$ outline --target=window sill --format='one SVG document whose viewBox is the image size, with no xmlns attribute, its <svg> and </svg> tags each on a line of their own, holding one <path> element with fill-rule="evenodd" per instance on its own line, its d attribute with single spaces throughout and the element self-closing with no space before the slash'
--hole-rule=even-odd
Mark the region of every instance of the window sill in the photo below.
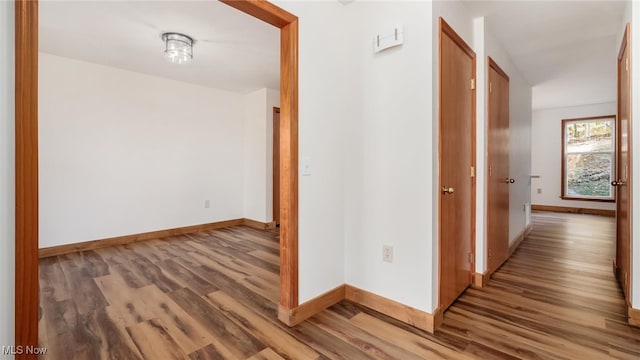
<svg viewBox="0 0 640 360">
<path fill-rule="evenodd" d="M 576 197 L 564 196 L 560 196 L 562 200 L 582 201 L 598 202 L 602 202 L 615 203 L 615 199 L 592 198 Z"/>
</svg>

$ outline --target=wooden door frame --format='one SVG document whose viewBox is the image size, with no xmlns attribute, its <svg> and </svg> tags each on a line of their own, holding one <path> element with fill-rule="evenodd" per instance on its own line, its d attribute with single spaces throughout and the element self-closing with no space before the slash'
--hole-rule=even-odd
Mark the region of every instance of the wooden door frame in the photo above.
<svg viewBox="0 0 640 360">
<path fill-rule="evenodd" d="M 279 214 L 280 208 L 279 197 L 274 196 L 279 193 L 279 184 L 280 180 L 279 173 L 279 167 L 278 168 L 277 177 L 275 170 L 280 161 L 279 147 L 276 143 L 276 138 L 279 145 L 280 140 L 279 126 L 280 122 L 280 107 L 273 107 L 272 118 L 272 125 L 273 133 L 272 138 L 273 142 L 272 147 L 273 151 L 272 156 L 272 167 L 273 171 L 272 178 L 273 183 L 272 186 L 272 207 L 273 221 L 275 226 L 280 226 L 280 219 Z M 275 126 L 276 113 L 278 117 L 278 127 Z M 278 156 L 276 158 L 276 148 Z M 274 191 L 278 188 L 278 192 Z M 278 200 L 276 203 L 276 198 Z M 276 213 L 278 215 L 276 218 Z"/>
<path fill-rule="evenodd" d="M 38 190 L 38 0 L 15 0 L 15 203 L 15 344 L 23 346 L 38 346 L 39 297 L 38 270 L 38 213 L 39 209 Z M 278 319 L 288 323 L 290 311 L 298 306 L 298 88 L 298 17 L 264 0 L 219 0 L 224 3 L 280 29 L 281 36 L 280 83 L 281 124 L 280 203 L 280 301 L 278 309 Z M 18 359 L 37 358 L 26 354 L 17 356 Z"/>
<path fill-rule="evenodd" d="M 616 256 L 614 262 L 614 274 L 618 280 L 623 291 L 626 303 L 630 306 L 631 288 L 631 220 L 630 216 L 631 212 L 631 197 L 628 195 L 626 208 L 627 220 L 627 244 L 626 248 L 630 251 L 626 254 L 628 267 L 628 280 L 626 284 L 620 272 L 620 265 L 617 260 L 618 252 L 620 245 L 618 230 L 617 215 L 616 218 Z M 620 115 L 622 111 L 620 103 L 621 87 L 621 70 L 622 55 L 626 49 L 627 52 L 631 50 L 630 35 L 630 24 L 627 22 L 617 58 L 617 105 L 616 128 L 616 176 L 621 168 L 620 164 L 618 164 L 619 156 L 620 125 L 622 120 Z M 628 121 L 627 132 L 628 152 L 627 159 L 628 177 L 626 185 L 630 196 L 632 192 L 632 134 L 631 101 L 628 101 L 627 107 Z M 631 68 L 627 73 L 627 84 L 629 84 L 628 94 L 631 94 Z M 619 205 L 616 201 L 616 213 Z M 632 100 L 631 95 L 628 100 Z M 629 53 L 629 59 L 631 58 Z"/>
<path fill-rule="evenodd" d="M 486 156 L 487 169 L 490 165 L 490 155 L 488 151 L 489 147 L 488 141 L 489 137 L 488 136 L 490 129 L 490 117 L 491 113 L 490 100 L 490 73 L 491 69 L 495 70 L 498 74 L 506 79 L 510 87 L 510 79 L 507 73 L 489 56 L 487 56 L 487 66 L 485 90 L 486 98 L 486 122 L 485 129 L 487 136 L 487 142 L 486 147 L 487 151 Z M 486 269 L 484 273 L 485 280 L 489 278 L 491 274 L 501 266 L 501 264 L 492 269 L 489 266 L 489 220 L 490 213 L 489 208 L 489 196 L 490 182 L 489 171 L 486 171 L 485 176 L 485 193 L 487 194 L 485 204 L 485 211 L 487 215 L 485 234 L 485 265 Z M 507 242 L 510 241 L 508 234 L 507 236 Z"/>
<path fill-rule="evenodd" d="M 442 148 L 442 140 L 441 136 L 442 122 L 441 103 L 442 105 L 442 69 L 441 65 L 442 53 L 442 39 L 445 34 L 451 38 L 460 48 L 472 58 L 472 75 L 476 80 L 476 54 L 472 49 L 441 16 L 439 18 L 438 51 L 438 142 L 438 185 L 437 189 L 438 199 L 438 306 L 435 312 L 436 323 L 436 327 L 442 319 L 442 314 L 446 309 L 442 308 L 441 299 L 442 287 L 442 197 L 439 190 L 443 185 L 441 176 L 442 160 L 441 162 Z M 475 259 L 476 250 L 475 247 L 475 238 L 476 228 L 475 224 L 476 214 L 476 177 L 474 176 L 472 180 L 471 197 L 471 222 L 470 227 L 471 233 L 470 246 L 471 256 Z M 472 166 L 476 167 L 476 98 L 474 89 L 474 94 L 472 97 L 471 144 L 472 152 L 471 156 L 472 162 Z M 475 269 L 475 260 L 470 266 L 470 273 L 469 284 L 473 283 L 473 276 Z"/>
</svg>

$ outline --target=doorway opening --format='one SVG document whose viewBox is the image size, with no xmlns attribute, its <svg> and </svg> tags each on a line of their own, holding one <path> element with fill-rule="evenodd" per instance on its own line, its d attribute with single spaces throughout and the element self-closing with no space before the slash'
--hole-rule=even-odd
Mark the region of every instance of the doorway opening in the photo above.
<svg viewBox="0 0 640 360">
<path fill-rule="evenodd" d="M 16 165 L 15 214 L 16 281 L 15 290 L 15 343 L 24 346 L 38 346 L 39 301 L 38 280 L 38 97 L 38 2 L 34 0 L 16 0 L 15 5 L 16 38 L 15 57 L 16 61 L 15 77 Z M 226 0 L 223 3 L 279 28 L 281 33 L 280 90 L 281 117 L 280 176 L 280 298 L 278 318 L 288 323 L 290 311 L 298 306 L 298 180 L 297 176 L 298 162 L 298 20 L 296 16 L 266 1 Z"/>
</svg>

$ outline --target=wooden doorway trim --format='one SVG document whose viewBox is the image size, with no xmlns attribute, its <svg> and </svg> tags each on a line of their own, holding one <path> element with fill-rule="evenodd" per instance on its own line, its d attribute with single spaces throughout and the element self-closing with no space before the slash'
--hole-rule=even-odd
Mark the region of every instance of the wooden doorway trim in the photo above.
<svg viewBox="0 0 640 360">
<path fill-rule="evenodd" d="M 38 346 L 39 287 L 38 276 L 38 117 L 38 3 L 34 0 L 17 0 L 15 6 L 15 180 L 15 346 Z M 19 359 L 37 359 L 37 355 L 33 356 L 25 355 L 15 356 Z"/>
<path fill-rule="evenodd" d="M 273 134 L 272 138 L 273 142 L 272 149 L 273 149 L 272 160 L 272 213 L 273 221 L 275 226 L 280 226 L 280 166 L 280 107 L 273 107 L 272 122 Z"/>
<path fill-rule="evenodd" d="M 15 271 L 15 345 L 38 346 L 39 287 L 38 282 L 38 47 L 38 0 L 16 0 L 15 5 L 15 151 L 15 227 L 16 264 Z M 298 17 L 264 0 L 220 0 L 226 4 L 279 28 L 281 32 L 280 88 L 281 116 L 280 215 L 281 220 L 280 241 L 280 294 L 279 319 L 287 319 L 290 311 L 298 306 Z M 17 356 L 18 359 L 37 358 L 26 354 Z"/>
</svg>

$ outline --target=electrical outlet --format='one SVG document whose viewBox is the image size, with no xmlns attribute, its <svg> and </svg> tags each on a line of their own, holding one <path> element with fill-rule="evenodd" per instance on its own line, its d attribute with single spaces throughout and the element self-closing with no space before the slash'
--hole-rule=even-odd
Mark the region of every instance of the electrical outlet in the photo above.
<svg viewBox="0 0 640 360">
<path fill-rule="evenodd" d="M 204 205 L 205 208 L 210 208 L 210 200 L 205 200 Z"/>
<path fill-rule="evenodd" d="M 537 188 L 537 194 L 542 194 L 542 189 L 541 188 Z"/>
<path fill-rule="evenodd" d="M 389 245 L 383 245 L 383 261 L 386 262 L 393 263 L 393 246 Z"/>
</svg>

